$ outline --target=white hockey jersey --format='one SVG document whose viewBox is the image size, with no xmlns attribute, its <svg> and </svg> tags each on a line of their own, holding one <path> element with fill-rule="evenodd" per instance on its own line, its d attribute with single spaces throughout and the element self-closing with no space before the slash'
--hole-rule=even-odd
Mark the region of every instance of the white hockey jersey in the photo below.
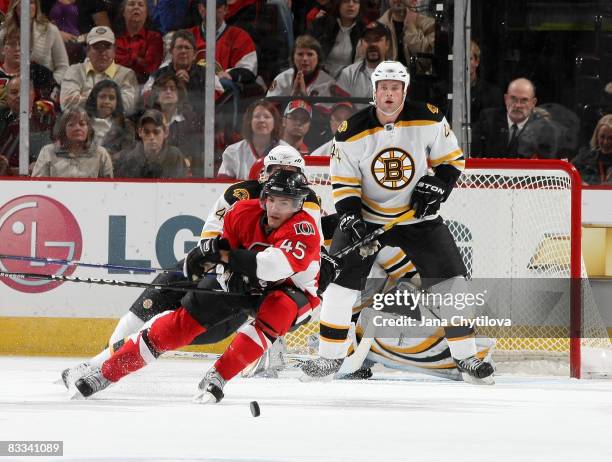
<svg viewBox="0 0 612 462">
<path fill-rule="evenodd" d="M 427 104 L 407 101 L 396 122 L 382 126 L 376 116 L 374 107 L 363 109 L 341 124 L 335 136 L 331 162 L 331 170 L 334 202 L 338 213 L 358 209 L 360 203 L 362 218 L 370 223 L 384 224 L 408 211 L 411 194 L 418 180 L 432 169 L 435 171 L 443 165 L 450 177 L 461 172 L 465 165 L 463 153 L 448 123 L 437 107 Z M 422 219 L 406 222 L 410 224 L 436 217 L 428 216 Z"/>
</svg>

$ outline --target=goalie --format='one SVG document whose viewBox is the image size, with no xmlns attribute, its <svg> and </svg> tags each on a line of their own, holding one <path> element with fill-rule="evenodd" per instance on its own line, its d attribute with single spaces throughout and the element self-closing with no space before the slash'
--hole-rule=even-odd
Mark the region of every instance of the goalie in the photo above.
<svg viewBox="0 0 612 462">
<path fill-rule="evenodd" d="M 312 309 L 318 306 L 317 285 L 319 270 L 321 237 L 314 219 L 302 209 L 309 190 L 305 176 L 300 173 L 279 171 L 272 174 L 264 186 L 260 199 L 245 200 L 235 203 L 225 214 L 222 235 L 196 247 L 185 257 L 186 276 L 202 275 L 204 263 L 221 264 L 226 270 L 220 280 L 222 286 L 230 293 L 190 292 L 181 300 L 181 307 L 156 317 L 144 329 L 128 338 L 101 366 L 76 381 L 75 385 L 81 396 L 88 397 L 158 358 L 163 352 L 190 344 L 195 337 L 204 333 L 241 310 L 253 315 L 253 321 L 242 326 L 228 348 L 200 382 L 196 402 L 220 402 L 224 395 L 223 390 L 225 383 L 258 358 L 293 326 L 307 319 Z M 198 287 L 209 288 L 209 281 L 203 278 Z"/>
</svg>

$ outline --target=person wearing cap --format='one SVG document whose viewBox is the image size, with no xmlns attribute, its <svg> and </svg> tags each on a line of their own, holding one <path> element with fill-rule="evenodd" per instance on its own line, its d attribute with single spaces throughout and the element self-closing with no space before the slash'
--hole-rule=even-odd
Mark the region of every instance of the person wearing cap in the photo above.
<svg viewBox="0 0 612 462">
<path fill-rule="evenodd" d="M 312 106 L 303 100 L 293 100 L 287 106 L 285 110 L 282 124 L 283 130 L 281 137 L 282 140 L 296 149 L 303 155 L 310 155 L 310 148 L 305 144 L 304 139 L 310 130 L 312 115 Z"/>
<path fill-rule="evenodd" d="M 371 77 L 372 73 L 378 64 L 387 59 L 389 51 L 391 34 L 388 28 L 380 22 L 373 22 L 367 26 L 361 38 L 365 47 L 363 61 L 358 62 L 344 68 L 340 74 L 337 81 L 338 87 L 349 95 L 355 97 L 371 97 Z M 365 108 L 368 104 L 359 104 L 358 109 Z"/>
<path fill-rule="evenodd" d="M 93 143 L 94 133 L 91 121 L 86 111 L 81 108 L 72 108 L 65 111 L 60 119 L 56 132 L 57 139 L 56 143 L 46 145 L 41 150 L 33 168 L 32 177 L 94 178 L 113 178 L 113 167 L 111 158 L 106 149 Z"/>
<path fill-rule="evenodd" d="M 340 102 L 335 104 L 332 108 L 330 116 L 330 132 L 331 136 L 325 136 L 330 139 L 311 153 L 312 156 L 331 156 L 332 151 L 333 137 L 336 133 L 340 125 L 352 115 L 355 113 L 355 108 L 350 102 Z"/>
<path fill-rule="evenodd" d="M 71 65 L 68 69 L 61 83 L 60 102 L 62 109 L 78 106 L 83 106 L 93 86 L 99 81 L 109 79 L 114 81 L 119 85 L 126 112 L 128 115 L 133 113 L 135 109 L 138 84 L 136 75 L 133 70 L 115 63 L 115 35 L 109 27 L 103 26 L 96 26 L 87 35 L 87 57 L 84 62 Z"/>
<path fill-rule="evenodd" d="M 147 109 L 140 118 L 138 124 L 138 133 L 140 140 L 134 148 L 118 153 L 113 159 L 115 170 L 115 176 L 121 178 L 184 178 L 188 172 L 187 162 L 178 148 L 166 144 L 169 133 L 162 113 L 154 109 Z"/>
</svg>

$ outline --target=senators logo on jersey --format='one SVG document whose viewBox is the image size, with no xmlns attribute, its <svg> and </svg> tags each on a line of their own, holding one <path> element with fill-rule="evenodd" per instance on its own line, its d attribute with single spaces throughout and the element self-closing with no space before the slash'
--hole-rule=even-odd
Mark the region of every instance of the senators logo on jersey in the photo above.
<svg viewBox="0 0 612 462">
<path fill-rule="evenodd" d="M 294 226 L 295 233 L 298 235 L 315 235 L 315 229 L 313 225 L 311 223 L 303 221 L 304 222 L 295 223 Z"/>
<path fill-rule="evenodd" d="M 411 155 L 407 151 L 394 147 L 382 150 L 373 160 L 371 166 L 371 172 L 377 183 L 381 186 L 388 189 L 396 190 L 404 188 L 412 179 L 414 175 L 415 163 Z"/>
</svg>

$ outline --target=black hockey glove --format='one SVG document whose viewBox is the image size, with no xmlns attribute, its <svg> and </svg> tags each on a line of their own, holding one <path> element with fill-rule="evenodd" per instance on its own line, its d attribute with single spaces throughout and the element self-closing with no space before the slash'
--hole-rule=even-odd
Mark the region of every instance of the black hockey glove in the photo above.
<svg viewBox="0 0 612 462">
<path fill-rule="evenodd" d="M 364 238 L 367 234 L 366 224 L 361 217 L 352 213 L 348 213 L 343 215 L 339 223 L 339 228 L 352 243 L 356 242 Z"/>
<path fill-rule="evenodd" d="M 318 287 L 318 295 L 322 294 L 326 289 L 336 278 L 342 266 L 342 259 L 331 256 L 323 246 L 320 252 L 321 259 L 320 264 L 320 271 Z"/>
<path fill-rule="evenodd" d="M 219 236 L 213 239 L 204 239 L 188 253 L 185 259 L 183 267 L 183 273 L 187 279 L 191 280 L 195 277 L 200 279 L 204 271 L 203 264 L 206 263 L 217 263 L 221 262 L 220 250 L 230 250 L 229 242 L 225 239 L 221 239 Z"/>
<path fill-rule="evenodd" d="M 440 208 L 440 204 L 445 201 L 450 191 L 449 186 L 443 181 L 435 176 L 429 175 L 424 175 L 417 183 L 412 193 L 410 201 L 410 207 L 415 210 L 415 218 L 420 218 L 424 216 L 436 214 Z"/>
</svg>

